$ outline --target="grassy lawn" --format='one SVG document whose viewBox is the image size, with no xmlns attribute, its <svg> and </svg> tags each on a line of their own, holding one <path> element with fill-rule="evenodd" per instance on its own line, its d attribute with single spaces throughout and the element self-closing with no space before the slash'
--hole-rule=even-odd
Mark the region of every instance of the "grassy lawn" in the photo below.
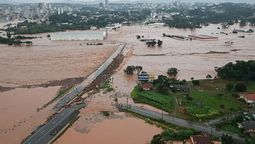
<svg viewBox="0 0 255 144">
<path fill-rule="evenodd" d="M 192 98 L 188 99 L 186 98 L 186 94 L 180 95 L 178 96 L 178 100 L 181 101 L 181 107 L 185 107 L 187 114 L 199 119 L 208 119 L 216 117 L 227 113 L 234 112 L 241 110 L 247 107 L 245 104 L 239 101 L 235 98 L 232 96 L 232 92 L 229 92 L 225 91 L 225 85 L 230 82 L 229 81 L 221 80 L 200 80 L 200 85 L 198 86 L 191 86 L 191 90 L 189 94 L 188 95 Z"/>
<path fill-rule="evenodd" d="M 251 81 L 253 82 L 248 82 L 247 89 L 248 92 L 255 92 L 255 81 Z"/>
<path fill-rule="evenodd" d="M 162 94 L 152 91 L 139 91 L 138 87 L 135 87 L 132 92 L 131 95 L 133 98 L 134 102 L 138 103 L 142 103 L 150 105 L 168 112 L 172 112 L 174 110 L 175 106 L 175 97 L 172 95 L 166 95 Z"/>
<path fill-rule="evenodd" d="M 243 134 L 242 130 L 235 125 L 228 123 L 223 125 L 219 128 L 225 131 L 227 131 L 235 133 L 241 135 Z"/>
<path fill-rule="evenodd" d="M 178 117 L 191 120 L 207 120 L 222 116 L 226 114 L 233 113 L 243 110 L 247 110 L 248 106 L 243 102 L 240 101 L 232 95 L 236 92 L 230 91 L 225 90 L 226 85 L 232 83 L 234 84 L 238 82 L 218 79 L 216 80 L 200 80 L 199 86 L 195 86 L 189 81 L 190 88 L 190 92 L 182 92 L 166 95 L 153 91 L 139 91 L 137 86 L 134 88 L 131 94 L 133 98 L 136 103 L 144 103 L 166 111 L 171 112 Z M 255 91 L 255 82 L 246 82 L 248 92 Z M 178 104 L 176 103 L 176 99 L 178 100 Z"/>
</svg>

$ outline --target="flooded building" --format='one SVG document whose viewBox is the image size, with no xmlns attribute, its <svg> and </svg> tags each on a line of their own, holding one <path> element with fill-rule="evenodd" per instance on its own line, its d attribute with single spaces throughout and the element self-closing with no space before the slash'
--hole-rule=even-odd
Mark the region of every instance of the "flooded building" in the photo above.
<svg viewBox="0 0 255 144">
<path fill-rule="evenodd" d="M 103 40 L 105 39 L 107 34 L 106 35 L 106 31 L 67 31 L 65 32 L 59 32 L 51 34 L 51 40 Z"/>
</svg>

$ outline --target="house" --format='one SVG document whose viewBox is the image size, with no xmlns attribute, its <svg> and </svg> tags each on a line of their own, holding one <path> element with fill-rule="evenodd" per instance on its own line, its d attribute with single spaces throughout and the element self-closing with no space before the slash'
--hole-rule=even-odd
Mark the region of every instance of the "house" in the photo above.
<svg viewBox="0 0 255 144">
<path fill-rule="evenodd" d="M 153 89 L 153 84 L 151 83 L 143 83 L 142 85 L 142 89 L 145 91 L 149 91 Z"/>
<path fill-rule="evenodd" d="M 251 120 L 249 121 L 248 121 L 241 123 L 241 126 L 244 130 L 244 132 L 249 133 L 254 133 L 255 131 L 255 121 Z"/>
<path fill-rule="evenodd" d="M 241 93 L 239 94 L 241 99 L 244 99 L 247 104 L 255 104 L 255 93 Z"/>
<path fill-rule="evenodd" d="M 192 144 L 214 144 L 211 140 L 209 136 L 192 136 L 190 137 L 191 143 Z"/>
<path fill-rule="evenodd" d="M 138 75 L 138 80 L 141 82 L 145 82 L 149 81 L 149 77 L 150 78 L 148 73 L 143 71 L 139 74 Z"/>
</svg>

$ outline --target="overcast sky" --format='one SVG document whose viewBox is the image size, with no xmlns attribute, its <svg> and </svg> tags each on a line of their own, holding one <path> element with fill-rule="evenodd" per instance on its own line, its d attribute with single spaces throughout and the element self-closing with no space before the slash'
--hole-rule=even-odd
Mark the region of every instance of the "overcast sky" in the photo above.
<svg viewBox="0 0 255 144">
<path fill-rule="evenodd" d="M 75 2 L 73 3 L 78 2 L 87 2 L 96 1 L 94 2 L 105 1 L 103 0 L 0 0 L 0 3 L 22 3 L 39 2 L 66 2 L 70 3 Z M 245 3 L 243 2 L 248 3 L 255 3 L 255 0 L 181 0 L 179 1 L 188 2 L 240 2 Z M 153 0 L 109 0 L 109 2 L 123 1 L 127 2 L 128 1 L 136 2 L 134 1 L 149 1 L 153 2 L 166 1 L 176 1 L 174 0 L 155 0 L 157 1 Z"/>
</svg>

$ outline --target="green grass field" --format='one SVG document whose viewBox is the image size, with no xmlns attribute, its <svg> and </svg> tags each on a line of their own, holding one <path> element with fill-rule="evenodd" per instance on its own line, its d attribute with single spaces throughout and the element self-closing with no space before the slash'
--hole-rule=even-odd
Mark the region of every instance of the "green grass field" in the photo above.
<svg viewBox="0 0 255 144">
<path fill-rule="evenodd" d="M 139 91 L 138 87 L 135 87 L 132 92 L 131 95 L 134 101 L 134 102 L 138 103 L 142 103 L 150 105 L 168 112 L 172 112 L 174 110 L 175 106 L 175 97 L 172 95 L 166 95 L 151 91 Z"/>
<path fill-rule="evenodd" d="M 247 108 L 246 104 L 237 100 L 236 98 L 231 95 L 235 92 L 230 92 L 225 90 L 225 85 L 232 82 L 221 80 L 200 80 L 200 85 L 198 86 L 191 86 L 191 90 L 189 94 L 189 95 L 192 99 L 193 100 L 189 100 L 184 96 L 187 94 L 181 94 L 178 96 L 178 100 L 181 101 L 181 106 L 186 108 L 187 114 L 199 119 L 208 119 L 212 118 L 232 112 L 236 112 L 241 110 Z M 253 88 L 252 84 L 251 86 L 250 85 L 251 89 Z"/>
<path fill-rule="evenodd" d="M 243 110 L 247 110 L 248 106 L 244 102 L 240 101 L 232 95 L 236 93 L 233 91 L 228 91 L 225 89 L 226 85 L 232 83 L 234 84 L 238 82 L 216 79 L 218 80 L 200 80 L 200 86 L 193 86 L 191 82 L 189 83 L 191 90 L 190 92 L 180 93 L 175 93 L 167 95 L 161 94 L 157 92 L 153 91 L 139 91 L 137 86 L 134 88 L 131 94 L 133 98 L 135 103 L 144 103 L 155 107 L 169 112 L 173 112 L 177 116 L 185 119 L 196 120 L 206 120 L 215 118 L 226 114 L 233 113 Z M 255 92 L 255 82 L 246 82 L 247 87 L 247 91 L 251 92 Z M 189 98 L 186 98 L 188 94 Z M 178 105 L 176 102 L 177 99 Z"/>
</svg>

